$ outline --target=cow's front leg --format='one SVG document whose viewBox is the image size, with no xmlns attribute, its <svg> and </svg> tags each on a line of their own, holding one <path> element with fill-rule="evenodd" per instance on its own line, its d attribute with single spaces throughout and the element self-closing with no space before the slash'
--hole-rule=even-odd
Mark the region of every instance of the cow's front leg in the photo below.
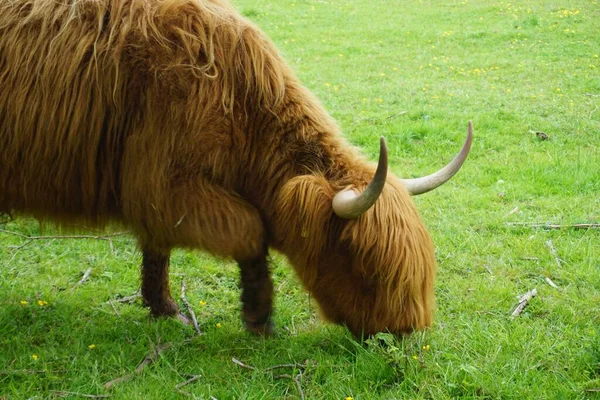
<svg viewBox="0 0 600 400">
<path fill-rule="evenodd" d="M 272 313 L 273 285 L 270 274 L 267 258 L 267 252 L 265 248 L 265 252 L 258 257 L 247 260 L 238 260 L 241 274 L 241 280 L 242 292 L 241 296 L 242 304 L 242 317 L 245 323 L 247 330 L 253 333 L 263 335 L 270 335 L 273 331 L 273 326 L 270 318 Z"/>
<path fill-rule="evenodd" d="M 214 185 L 209 181 L 200 180 L 194 183 L 187 182 L 185 187 L 172 189 L 173 197 L 166 196 L 163 203 L 156 201 L 145 201 L 140 209 L 138 202 L 130 201 L 135 206 L 127 210 L 129 219 L 140 237 L 144 256 L 144 263 L 142 271 L 142 290 L 145 301 L 150 307 L 154 315 L 177 315 L 177 308 L 169 293 L 168 274 L 169 252 L 152 250 L 178 247 L 203 249 L 215 255 L 235 259 L 240 265 L 242 286 L 243 318 L 249 330 L 256 333 L 270 333 L 269 317 L 272 311 L 272 300 L 273 290 L 266 259 L 267 255 L 268 240 L 260 212 L 252 205 L 235 193 Z"/>
</svg>

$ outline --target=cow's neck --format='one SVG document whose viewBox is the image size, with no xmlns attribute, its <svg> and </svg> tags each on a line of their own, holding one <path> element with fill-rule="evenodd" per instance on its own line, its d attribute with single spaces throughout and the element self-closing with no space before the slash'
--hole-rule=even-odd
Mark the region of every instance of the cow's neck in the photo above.
<svg viewBox="0 0 600 400">
<path fill-rule="evenodd" d="M 243 163 L 241 173 L 244 196 L 262 211 L 268 226 L 277 226 L 281 223 L 279 211 L 282 193 L 288 183 L 303 176 L 316 176 L 326 183 L 325 193 L 334 193 L 350 185 L 360 186 L 365 185 L 371 178 L 372 171 L 352 147 L 347 145 L 344 138 L 340 135 L 338 126 L 316 99 L 305 89 L 299 86 L 292 86 L 288 91 L 285 104 L 273 113 L 262 110 L 249 119 L 248 142 L 252 144 L 246 151 L 248 163 Z M 319 190 L 322 188 L 314 186 L 307 190 Z"/>
</svg>

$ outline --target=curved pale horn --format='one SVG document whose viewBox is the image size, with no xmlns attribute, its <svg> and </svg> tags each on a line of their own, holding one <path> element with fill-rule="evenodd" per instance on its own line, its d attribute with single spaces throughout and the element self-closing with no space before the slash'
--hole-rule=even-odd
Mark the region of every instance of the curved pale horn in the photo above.
<svg viewBox="0 0 600 400">
<path fill-rule="evenodd" d="M 385 139 L 381 136 L 380 141 L 380 152 L 378 166 L 373 179 L 368 185 L 362 193 L 358 194 L 353 190 L 345 190 L 337 193 L 333 199 L 332 204 L 333 210 L 339 217 L 347 219 L 356 219 L 374 205 L 382 191 L 386 181 L 388 166 L 388 157 Z"/>
<path fill-rule="evenodd" d="M 468 122 L 467 137 L 460 151 L 450 163 L 435 173 L 423 177 L 412 179 L 401 179 L 402 183 L 411 195 L 418 195 L 435 189 L 445 183 L 455 175 L 460 169 L 466 159 L 471 147 L 472 141 L 473 130 L 471 121 Z"/>
</svg>

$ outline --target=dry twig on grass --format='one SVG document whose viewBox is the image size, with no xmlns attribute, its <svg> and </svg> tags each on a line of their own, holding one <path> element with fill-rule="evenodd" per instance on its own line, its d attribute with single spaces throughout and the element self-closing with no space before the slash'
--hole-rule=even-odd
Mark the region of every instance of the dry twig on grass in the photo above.
<svg viewBox="0 0 600 400">
<path fill-rule="evenodd" d="M 539 258 L 535 257 L 521 257 L 520 259 L 524 260 L 525 261 L 533 261 L 538 262 L 539 260 Z"/>
<path fill-rule="evenodd" d="M 132 303 L 141 297 L 141 295 L 139 292 L 139 291 L 134 294 L 130 296 L 123 297 L 107 301 L 107 303 L 113 302 L 120 303 Z"/>
<path fill-rule="evenodd" d="M 189 379 L 176 385 L 175 388 L 177 389 L 181 389 L 181 388 L 190 384 L 198 380 L 203 376 L 201 375 L 194 375 Z"/>
<path fill-rule="evenodd" d="M 243 368 L 251 370 L 257 370 L 257 368 L 253 366 L 248 365 L 242 362 L 236 358 L 234 357 L 232 357 L 232 362 Z"/>
<path fill-rule="evenodd" d="M 519 227 L 523 227 L 538 228 L 550 230 L 569 229 L 600 229 L 600 223 L 589 223 L 567 224 L 561 224 L 539 223 L 530 223 L 510 222 L 506 222 L 505 225 L 510 226 Z"/>
<path fill-rule="evenodd" d="M 193 325 L 198 335 L 202 335 L 202 332 L 200 328 L 195 314 L 186 296 L 186 289 L 185 284 L 183 279 L 182 278 L 181 287 L 181 294 L 180 298 L 185 306 L 192 320 Z"/>
<path fill-rule="evenodd" d="M 23 375 L 42 374 L 46 374 L 52 371 L 40 370 L 20 369 L 22 370 L 0 370 L 0 376 L 13 375 Z"/>
<path fill-rule="evenodd" d="M 20 237 L 26 240 L 22 245 L 15 247 L 16 251 L 17 250 L 21 249 L 34 241 L 43 240 L 55 240 L 76 239 L 84 239 L 103 240 L 108 241 L 112 250 L 112 238 L 128 234 L 130 232 L 118 232 L 109 234 L 99 235 L 66 235 L 44 236 L 30 236 L 22 234 L 17 232 L 1 229 L 0 228 L 0 232 Z"/>
<path fill-rule="evenodd" d="M 110 299 L 108 302 L 111 306 L 114 312 L 119 318 L 123 319 L 123 318 L 117 310 L 114 304 Z"/>
<path fill-rule="evenodd" d="M 76 289 L 76 288 L 84 283 L 88 280 L 91 275 L 92 271 L 92 268 L 88 268 L 84 273 L 82 277 L 71 289 L 72 290 Z"/>
<path fill-rule="evenodd" d="M 308 360 L 303 364 L 298 363 L 286 364 L 282 364 L 269 367 L 264 370 L 265 372 L 272 371 L 276 369 L 287 368 L 297 369 L 303 371 L 310 365 Z"/>
<path fill-rule="evenodd" d="M 288 379 L 292 380 L 295 384 L 296 388 L 301 399 L 304 400 L 305 397 L 300 380 L 307 367 L 311 365 L 310 361 L 306 360 L 304 364 L 295 363 L 274 365 L 263 370 L 264 373 L 271 372 L 277 369 L 288 368 L 296 369 L 300 371 L 298 374 L 294 375 L 286 374 L 274 375 L 272 379 Z M 245 369 L 256 371 L 260 371 L 256 367 L 246 364 L 236 358 L 232 357 L 232 362 Z"/>
<path fill-rule="evenodd" d="M 110 395 L 100 395 L 84 394 L 75 392 L 65 391 L 51 391 L 53 394 L 62 397 L 71 396 L 87 398 L 96 399 L 110 398 Z"/>
<path fill-rule="evenodd" d="M 560 268 L 562 265 L 556 249 L 553 244 L 551 240 L 547 240 L 546 243 L 546 244 L 549 248 L 553 256 L 558 267 Z"/>
<path fill-rule="evenodd" d="M 164 351 L 171 347 L 171 343 L 163 343 L 153 347 L 152 349 L 140 363 L 136 368 L 133 373 L 128 374 L 114 379 L 110 381 L 105 383 L 104 386 L 106 389 L 110 389 L 119 383 L 127 381 L 138 375 L 142 372 L 144 368 L 156 361 L 163 351 Z"/>
<path fill-rule="evenodd" d="M 176 385 L 174 389 L 179 393 L 186 396 L 191 396 L 191 394 L 180 389 L 198 380 L 203 376 L 199 375 L 194 375 L 189 379 Z"/>
<path fill-rule="evenodd" d="M 274 379 L 288 379 L 292 380 L 295 384 L 301 400 L 305 400 L 305 397 L 300 380 L 302 376 L 302 374 L 300 373 L 294 376 L 287 374 L 278 375 L 274 376 Z"/>
<path fill-rule="evenodd" d="M 519 303 L 511 315 L 513 318 L 521 314 L 521 313 L 531 299 L 537 295 L 537 289 L 534 288 L 534 289 L 526 293 L 520 298 Z"/>
<path fill-rule="evenodd" d="M 545 280 L 548 285 L 556 289 L 559 289 L 558 285 L 555 284 L 549 277 L 545 277 Z"/>
</svg>

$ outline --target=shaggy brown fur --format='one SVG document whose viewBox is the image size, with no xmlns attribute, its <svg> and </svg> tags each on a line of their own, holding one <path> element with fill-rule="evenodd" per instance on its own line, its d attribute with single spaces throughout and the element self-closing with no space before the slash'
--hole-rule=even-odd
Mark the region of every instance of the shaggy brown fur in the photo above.
<svg viewBox="0 0 600 400">
<path fill-rule="evenodd" d="M 316 99 L 299 83 L 268 38 L 223 0 L 13 0 L 0 3 L 0 212 L 17 212 L 65 224 L 82 220 L 89 226 L 102 226 L 111 219 L 128 225 L 137 234 L 143 254 L 142 285 L 145 299 L 156 316 L 177 312 L 169 293 L 167 273 L 170 250 L 176 247 L 198 248 L 237 260 L 242 270 L 244 318 L 252 331 L 267 330 L 273 292 L 265 256 L 269 246 L 284 253 L 329 320 L 347 325 L 356 336 L 388 330 L 400 334 L 431 325 L 435 263 L 432 242 L 406 190 L 392 174 L 376 205 L 355 221 L 342 220 L 332 213 L 331 200 L 337 191 L 350 187 L 364 189 L 375 171 L 342 137 L 338 128 Z"/>
</svg>

